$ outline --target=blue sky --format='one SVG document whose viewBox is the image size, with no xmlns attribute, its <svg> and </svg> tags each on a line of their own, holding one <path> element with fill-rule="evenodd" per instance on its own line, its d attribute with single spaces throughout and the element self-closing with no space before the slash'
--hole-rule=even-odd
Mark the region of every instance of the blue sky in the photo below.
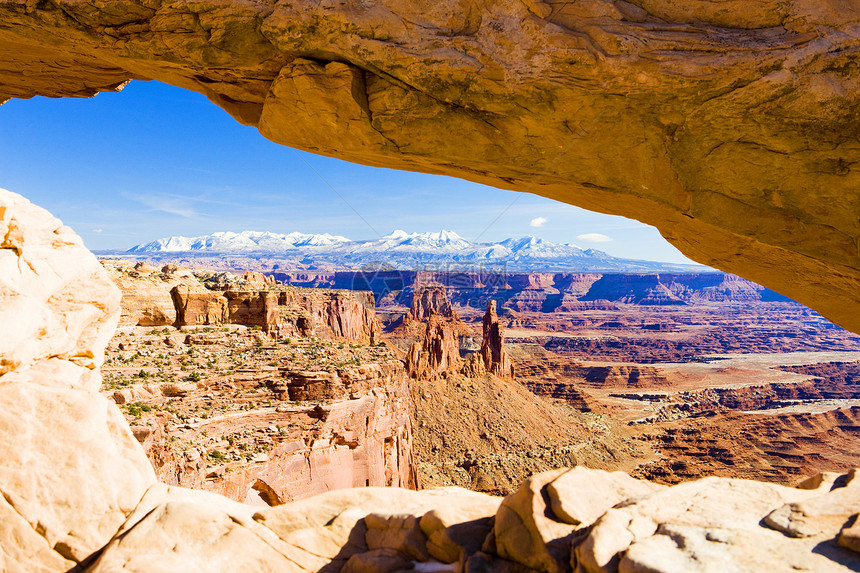
<svg viewBox="0 0 860 573">
<path fill-rule="evenodd" d="M 200 95 L 154 82 L 132 82 L 120 94 L 104 93 L 89 99 L 49 99 L 13 100 L 0 107 L 0 186 L 21 194 L 55 214 L 77 231 L 90 249 L 122 249 L 170 235 L 195 236 L 219 231 L 326 232 L 366 240 L 399 229 L 414 232 L 453 230 L 468 239 L 486 242 L 527 235 L 603 250 L 615 256 L 673 262 L 689 262 L 654 229 L 636 221 L 594 213 L 529 194 L 510 192 L 451 178 L 367 167 L 293 150 L 267 141 L 253 128 L 242 126 Z"/>
</svg>

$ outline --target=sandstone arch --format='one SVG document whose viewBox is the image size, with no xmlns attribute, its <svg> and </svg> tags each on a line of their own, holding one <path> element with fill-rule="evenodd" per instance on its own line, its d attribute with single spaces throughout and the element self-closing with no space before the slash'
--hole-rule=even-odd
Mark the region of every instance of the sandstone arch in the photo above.
<svg viewBox="0 0 860 573">
<path fill-rule="evenodd" d="M 693 259 L 750 278 L 809 305 L 843 326 L 860 332 L 860 89 L 860 7 L 855 2 L 815 1 L 582 0 L 578 2 L 427 0 L 254 1 L 15 0 L 0 5 L 0 99 L 36 96 L 83 96 L 119 88 L 130 79 L 155 79 L 203 93 L 237 119 L 278 143 L 368 164 L 452 175 L 504 188 L 536 193 L 594 210 L 623 215 L 657 226 L 665 237 Z"/>
</svg>

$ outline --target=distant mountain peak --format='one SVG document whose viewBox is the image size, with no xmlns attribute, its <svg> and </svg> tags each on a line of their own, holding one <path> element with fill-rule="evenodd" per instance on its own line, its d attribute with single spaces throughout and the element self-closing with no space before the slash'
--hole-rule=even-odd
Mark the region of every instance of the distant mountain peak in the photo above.
<svg viewBox="0 0 860 573">
<path fill-rule="evenodd" d="M 133 247 L 126 252 L 133 255 L 165 256 L 172 253 L 190 256 L 221 255 L 248 255 L 276 257 L 286 265 L 295 264 L 297 268 L 321 264 L 339 268 L 360 268 L 367 265 L 383 265 L 396 269 L 412 269 L 455 265 L 461 267 L 505 268 L 512 271 L 693 272 L 703 272 L 708 267 L 621 259 L 593 249 L 584 250 L 572 244 L 555 243 L 533 236 L 510 238 L 497 242 L 480 243 L 467 240 L 453 230 L 441 230 L 437 232 L 411 233 L 398 229 L 378 239 L 354 241 L 342 236 L 329 234 L 307 234 L 296 232 L 285 234 L 255 231 L 223 231 L 197 237 L 171 236 Z"/>
<path fill-rule="evenodd" d="M 328 234 L 307 234 L 296 232 L 281 234 L 269 232 L 247 231 L 236 232 L 228 231 L 219 231 L 208 235 L 193 237 L 177 236 L 159 239 L 149 243 L 137 245 L 126 251 L 131 254 L 178 252 L 243 253 L 257 252 L 266 253 L 280 253 L 304 246 L 329 246 L 352 242 L 347 237 Z"/>
</svg>

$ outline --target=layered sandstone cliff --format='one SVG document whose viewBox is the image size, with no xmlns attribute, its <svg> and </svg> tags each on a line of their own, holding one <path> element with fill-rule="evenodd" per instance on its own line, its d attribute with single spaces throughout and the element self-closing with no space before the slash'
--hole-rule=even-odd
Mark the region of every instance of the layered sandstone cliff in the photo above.
<svg viewBox="0 0 860 573">
<path fill-rule="evenodd" d="M 406 374 L 400 361 L 391 360 L 320 371 L 299 370 L 297 363 L 278 371 L 245 372 L 192 384 L 168 384 L 128 387 L 109 393 L 116 402 L 132 406 L 134 430 L 161 482 L 214 492 L 236 501 L 260 506 L 277 505 L 337 489 L 372 486 L 417 487 L 412 451 L 411 402 Z"/>
<path fill-rule="evenodd" d="M 328 338 L 375 342 L 380 330 L 374 310 L 374 296 L 370 292 L 297 288 L 274 285 L 274 280 L 259 273 L 246 273 L 241 279 L 231 274 L 179 268 L 168 264 L 160 270 L 153 268 L 148 269 L 126 261 L 107 260 L 102 263 L 123 294 L 120 326 L 191 326 L 235 324 L 258 327 L 276 338 L 317 335 Z"/>
</svg>

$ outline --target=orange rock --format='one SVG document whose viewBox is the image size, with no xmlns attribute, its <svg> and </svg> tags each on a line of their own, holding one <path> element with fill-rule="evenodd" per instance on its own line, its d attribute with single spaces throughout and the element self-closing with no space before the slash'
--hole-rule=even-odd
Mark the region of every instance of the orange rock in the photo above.
<svg viewBox="0 0 860 573">
<path fill-rule="evenodd" d="M 504 347 L 504 327 L 500 324 L 497 313 L 497 304 L 496 300 L 490 300 L 487 305 L 487 310 L 483 319 L 483 337 L 481 353 L 486 371 L 501 377 L 514 377 L 514 367 Z"/>
</svg>

